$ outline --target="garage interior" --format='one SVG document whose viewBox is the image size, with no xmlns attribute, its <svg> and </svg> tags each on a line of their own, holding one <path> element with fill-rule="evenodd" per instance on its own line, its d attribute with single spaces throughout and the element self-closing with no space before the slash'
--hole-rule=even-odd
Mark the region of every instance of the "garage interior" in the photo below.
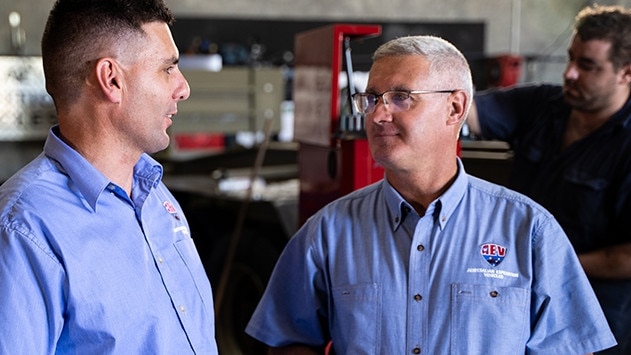
<svg viewBox="0 0 631 355">
<path fill-rule="evenodd" d="M 476 90 L 533 82 L 560 82 L 573 15 L 589 1 L 546 0 L 394 1 L 386 3 L 364 0 L 287 2 L 278 0 L 259 3 L 252 0 L 223 4 L 196 1 L 167 1 L 177 19 L 171 30 L 182 57 L 180 66 L 191 87 L 191 97 L 180 105 L 171 130 L 171 147 L 155 155 L 165 168 L 164 180 L 185 210 L 192 234 L 215 293 L 218 343 L 223 354 L 261 354 L 264 348 L 243 332 L 283 246 L 308 215 L 336 197 L 381 179 L 381 171 L 369 157 L 360 120 L 350 107 L 349 90 L 362 90 L 374 50 L 385 41 L 408 34 L 434 34 L 453 42 L 470 61 Z M 22 16 L 19 25 L 0 27 L 0 183 L 40 153 L 48 128 L 56 122 L 52 101 L 45 91 L 38 45 L 51 1 L 35 0 L 9 0 L 0 7 L 0 17 L 7 19 L 16 12 Z M 504 142 L 478 140 L 463 129 L 459 152 L 468 173 L 502 184 L 506 181 L 511 159 L 510 147 Z M 598 3 L 629 5 L 629 1 L 602 1 Z M 315 72 L 304 70 L 314 65 L 322 70 Z"/>
</svg>

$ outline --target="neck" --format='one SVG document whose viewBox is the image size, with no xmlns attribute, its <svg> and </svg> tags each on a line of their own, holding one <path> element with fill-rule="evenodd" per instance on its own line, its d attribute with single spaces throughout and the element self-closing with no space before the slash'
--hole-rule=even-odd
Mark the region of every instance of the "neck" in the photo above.
<svg viewBox="0 0 631 355">
<path fill-rule="evenodd" d="M 132 154 L 113 142 L 106 133 L 88 134 L 76 133 L 82 130 L 63 130 L 60 123 L 60 133 L 61 139 L 78 152 L 99 171 L 112 182 L 119 186 L 126 191 L 128 195 L 131 195 L 131 191 L 133 176 L 133 170 L 140 157 L 138 154 Z"/>
<path fill-rule="evenodd" d="M 597 130 L 612 118 L 611 117 L 623 108 L 629 98 L 629 87 L 625 90 L 621 90 L 618 95 L 614 95 L 608 104 L 604 105 L 602 109 L 591 111 L 572 109 L 564 134 L 562 148 L 566 148 L 575 142 L 589 135 Z"/>
<path fill-rule="evenodd" d="M 423 216 L 428 206 L 448 189 L 453 183 L 457 176 L 458 168 L 454 158 L 454 164 L 449 164 L 445 163 L 438 169 L 430 169 L 424 168 L 414 172 L 386 171 L 386 177 L 388 181 L 415 210 L 419 215 Z"/>
</svg>

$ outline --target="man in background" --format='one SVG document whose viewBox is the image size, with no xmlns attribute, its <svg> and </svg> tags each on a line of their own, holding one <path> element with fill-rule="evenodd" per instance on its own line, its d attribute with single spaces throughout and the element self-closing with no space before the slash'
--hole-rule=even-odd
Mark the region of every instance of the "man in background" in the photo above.
<svg viewBox="0 0 631 355">
<path fill-rule="evenodd" d="M 631 354 L 631 102 L 630 98 L 631 68 L 631 11 L 619 6 L 593 6 L 583 8 L 576 17 L 574 34 L 568 49 L 568 61 L 563 76 L 563 85 L 531 85 L 480 93 L 475 96 L 475 103 L 467 120 L 472 132 L 486 139 L 497 139 L 509 142 L 514 152 L 514 160 L 508 186 L 531 197 L 549 210 L 559 222 L 569 237 L 589 278 L 619 345 L 601 354 Z"/>
</svg>

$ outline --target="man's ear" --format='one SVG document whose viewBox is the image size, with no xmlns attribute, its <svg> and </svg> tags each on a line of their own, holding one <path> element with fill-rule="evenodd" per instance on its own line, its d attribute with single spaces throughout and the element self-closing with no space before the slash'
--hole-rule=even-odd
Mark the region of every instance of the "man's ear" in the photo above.
<svg viewBox="0 0 631 355">
<path fill-rule="evenodd" d="M 104 95 L 112 102 L 117 103 L 121 101 L 122 95 L 122 72 L 117 62 L 111 58 L 102 58 L 97 61 L 95 71 L 97 83 Z"/>
<path fill-rule="evenodd" d="M 457 90 L 450 95 L 450 106 L 448 118 L 447 123 L 449 125 L 461 125 L 462 121 L 466 119 L 465 114 L 465 110 L 467 106 L 467 100 L 469 99 L 464 91 L 460 90 Z"/>
</svg>

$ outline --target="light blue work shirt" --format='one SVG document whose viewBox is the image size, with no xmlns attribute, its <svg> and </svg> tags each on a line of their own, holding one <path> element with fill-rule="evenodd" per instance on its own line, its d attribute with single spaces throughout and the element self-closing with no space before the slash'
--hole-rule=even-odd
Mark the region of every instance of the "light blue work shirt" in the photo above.
<svg viewBox="0 0 631 355">
<path fill-rule="evenodd" d="M 0 187 L 0 354 L 217 354 L 211 287 L 189 232 L 188 224 L 179 205 L 161 181 L 162 166 L 144 154 L 134 168 L 132 198 L 105 177 L 80 155 L 59 139 L 57 129 L 53 128 L 47 138 L 43 153 Z"/>
<path fill-rule="evenodd" d="M 386 180 L 374 184 L 343 197 L 325 207 L 308 220 L 290 241 L 279 260 L 267 289 L 247 328 L 250 335 L 272 346 L 282 346 L 299 343 L 322 347 L 331 338 L 337 354 L 545 354 L 583 354 L 614 346 L 615 342 L 597 301 L 573 250 L 561 228 L 549 213 L 523 195 L 467 175 L 459 161 L 459 172 L 456 180 L 444 194 L 430 204 L 424 216 L 419 216 Z"/>
</svg>

